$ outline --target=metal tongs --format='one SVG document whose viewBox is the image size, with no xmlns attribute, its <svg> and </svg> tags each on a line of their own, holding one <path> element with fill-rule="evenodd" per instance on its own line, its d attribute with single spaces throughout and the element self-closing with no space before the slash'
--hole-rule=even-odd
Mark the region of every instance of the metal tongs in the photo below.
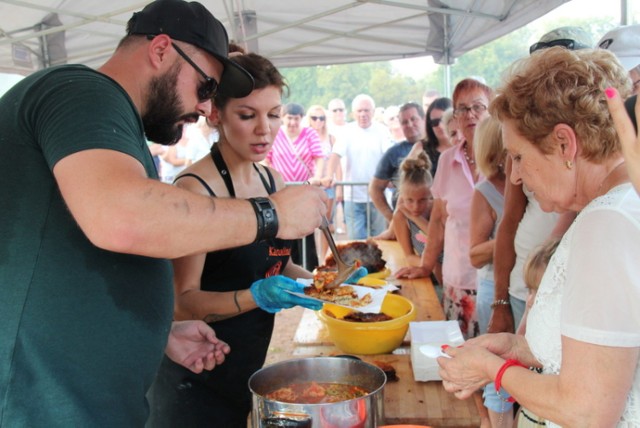
<svg viewBox="0 0 640 428">
<path fill-rule="evenodd" d="M 337 248 L 331 232 L 329 228 L 329 223 L 326 216 L 322 215 L 322 225 L 318 228 L 322 231 L 328 242 L 329 247 L 334 257 L 338 269 L 338 273 L 334 281 L 326 285 L 325 288 L 330 289 L 336 288 L 350 277 L 358 268 L 355 264 L 351 265 L 346 264 L 342 258 Z"/>
</svg>

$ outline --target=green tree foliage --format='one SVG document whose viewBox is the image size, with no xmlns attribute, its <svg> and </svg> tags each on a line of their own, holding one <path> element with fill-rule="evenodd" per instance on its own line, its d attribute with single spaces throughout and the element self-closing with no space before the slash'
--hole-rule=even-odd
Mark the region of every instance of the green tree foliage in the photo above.
<svg viewBox="0 0 640 428">
<path fill-rule="evenodd" d="M 371 95 L 379 106 L 397 105 L 410 100 L 419 100 L 423 90 L 413 78 L 394 72 L 389 62 L 379 62 L 295 68 L 283 68 L 281 71 L 285 77 L 290 88 L 290 93 L 284 102 L 296 102 L 306 106 L 317 104 L 326 106 L 331 99 L 338 97 L 343 99 L 348 106 L 356 95 L 363 93 Z"/>
<path fill-rule="evenodd" d="M 306 106 L 314 104 L 327 105 L 332 98 L 342 98 L 348 107 L 356 94 L 365 93 L 371 95 L 379 106 L 399 105 L 409 101 L 420 102 L 422 94 L 426 88 L 438 89 L 443 94 L 447 92 L 444 87 L 445 67 L 440 66 L 434 71 L 418 79 L 394 71 L 388 61 L 380 62 L 293 68 L 283 68 L 281 71 L 286 78 L 290 89 L 290 95 L 284 102 L 296 102 Z M 465 77 L 474 76 L 482 77 L 492 87 L 498 87 L 508 66 L 518 59 L 529 55 L 529 46 L 538 40 L 544 33 L 561 26 L 580 26 L 592 35 L 594 44 L 609 30 L 618 25 L 609 18 L 571 19 L 548 20 L 543 23 L 524 27 L 463 55 L 450 68 L 452 86 Z"/>
</svg>

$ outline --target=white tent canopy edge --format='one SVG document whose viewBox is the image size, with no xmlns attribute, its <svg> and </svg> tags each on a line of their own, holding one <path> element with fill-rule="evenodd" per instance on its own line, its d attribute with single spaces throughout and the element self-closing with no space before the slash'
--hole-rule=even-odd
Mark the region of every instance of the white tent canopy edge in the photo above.
<svg viewBox="0 0 640 428">
<path fill-rule="evenodd" d="M 517 29 L 569 0 L 324 0 L 320 2 L 281 0 L 201 0 L 203 4 L 225 25 L 232 40 L 271 59 L 279 67 L 323 65 L 384 60 L 424 56 L 432 56 L 437 63 L 449 64 L 464 53 Z M 96 68 L 106 60 L 124 35 L 126 23 L 132 14 L 148 3 L 132 0 L 0 0 L 0 71 L 26 75 L 41 68 L 62 63 L 81 63 Z"/>
</svg>

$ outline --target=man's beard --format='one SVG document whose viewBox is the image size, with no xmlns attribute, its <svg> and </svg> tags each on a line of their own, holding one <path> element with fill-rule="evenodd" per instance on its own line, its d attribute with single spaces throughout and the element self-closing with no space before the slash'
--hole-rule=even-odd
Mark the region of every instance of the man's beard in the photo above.
<svg viewBox="0 0 640 428">
<path fill-rule="evenodd" d="M 148 140 L 163 145 L 174 145 L 179 141 L 182 135 L 182 125 L 176 125 L 180 120 L 197 120 L 198 114 L 180 115 L 183 109 L 176 89 L 177 83 L 177 77 L 180 71 L 180 67 L 177 63 L 171 70 L 164 75 L 156 78 L 153 78 L 149 84 L 149 92 L 146 111 L 142 118 L 145 133 Z"/>
</svg>

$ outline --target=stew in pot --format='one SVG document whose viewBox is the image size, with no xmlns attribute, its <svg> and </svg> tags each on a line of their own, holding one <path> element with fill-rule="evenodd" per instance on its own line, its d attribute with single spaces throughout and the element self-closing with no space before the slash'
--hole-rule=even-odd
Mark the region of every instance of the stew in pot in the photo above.
<svg viewBox="0 0 640 428">
<path fill-rule="evenodd" d="M 300 383 L 292 383 L 285 387 L 280 388 L 265 395 L 266 399 L 283 402 L 301 404 L 315 404 L 330 403 L 349 400 L 367 395 L 369 392 L 360 387 L 346 384 L 310 382 L 304 382 Z"/>
</svg>

